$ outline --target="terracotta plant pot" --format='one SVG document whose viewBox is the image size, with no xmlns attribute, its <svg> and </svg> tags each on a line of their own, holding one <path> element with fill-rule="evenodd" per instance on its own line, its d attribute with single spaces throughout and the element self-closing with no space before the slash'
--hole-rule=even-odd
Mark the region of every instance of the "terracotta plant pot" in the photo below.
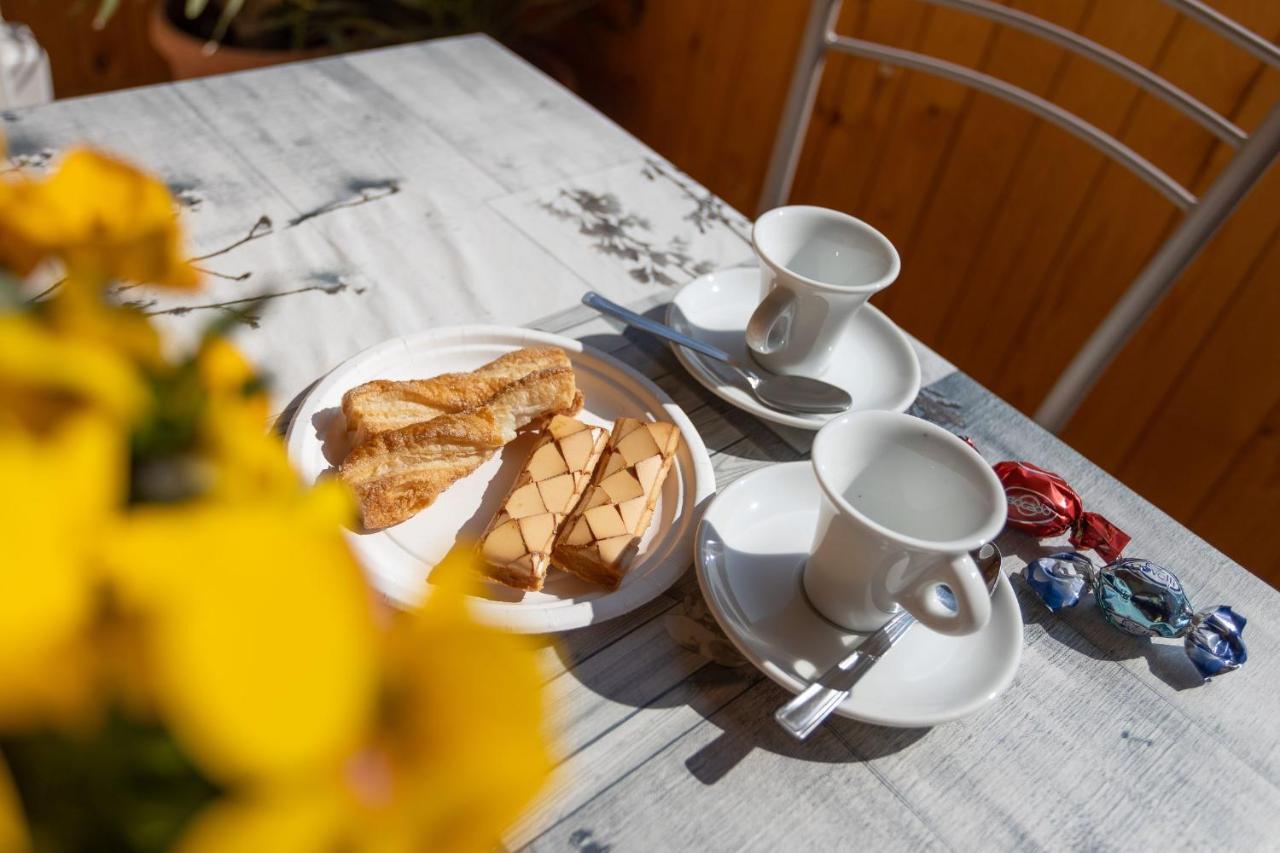
<svg viewBox="0 0 1280 853">
<path fill-rule="evenodd" d="M 331 51 L 324 48 L 300 50 L 271 50 L 249 49 L 220 45 L 211 50 L 206 49 L 206 41 L 190 34 L 175 24 L 167 13 L 165 0 L 157 0 L 152 4 L 148 27 L 150 40 L 155 49 L 167 63 L 174 79 L 188 79 L 261 67 L 328 55 Z"/>
</svg>

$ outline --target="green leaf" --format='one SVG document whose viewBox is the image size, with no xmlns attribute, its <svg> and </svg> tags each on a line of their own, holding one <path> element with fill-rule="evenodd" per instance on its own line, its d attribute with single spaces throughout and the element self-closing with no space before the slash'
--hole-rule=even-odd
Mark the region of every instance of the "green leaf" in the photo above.
<svg viewBox="0 0 1280 853">
<path fill-rule="evenodd" d="M 37 850 L 163 851 L 173 845 L 192 816 L 220 792 L 197 771 L 166 731 L 154 724 L 141 723 L 113 713 L 99 730 L 71 736 L 45 731 L 5 737 L 0 743 L 0 753 L 9 766 L 23 805 Z"/>
</svg>

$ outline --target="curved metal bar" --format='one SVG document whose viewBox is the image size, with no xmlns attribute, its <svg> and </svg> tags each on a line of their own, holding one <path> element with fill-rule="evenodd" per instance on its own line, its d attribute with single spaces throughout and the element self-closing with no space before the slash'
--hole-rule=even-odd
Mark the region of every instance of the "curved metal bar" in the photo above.
<svg viewBox="0 0 1280 853">
<path fill-rule="evenodd" d="M 1227 165 L 1196 207 L 1157 251 L 1067 366 L 1036 412 L 1035 420 L 1054 433 L 1062 428 L 1126 342 L 1264 173 L 1280 154 L 1280 104 L 1276 104 L 1250 137 L 1247 143 Z"/>
<path fill-rule="evenodd" d="M 1155 95 L 1190 117 L 1225 142 L 1235 147 L 1241 146 L 1247 135 L 1243 130 L 1213 109 L 1144 66 L 1071 30 L 1027 13 L 984 0 L 923 0 L 933 4 L 957 9 L 1007 25 L 1047 40 L 1092 60 Z"/>
<path fill-rule="evenodd" d="M 1280 48 L 1266 39 L 1242 25 L 1233 19 L 1197 0 L 1163 0 L 1186 16 L 1196 20 L 1261 60 L 1273 66 L 1280 67 Z"/>
<path fill-rule="evenodd" d="M 810 0 L 810 10 L 797 53 L 788 93 L 776 133 L 767 172 L 762 187 L 758 207 L 758 213 L 783 204 L 788 199 L 802 150 L 805 134 L 812 114 L 830 37 L 840 5 L 840 0 Z"/>
<path fill-rule="evenodd" d="M 1119 140 L 1055 104 L 1039 96 L 994 77 L 954 63 L 917 53 L 843 36 L 829 36 L 828 43 L 831 49 L 937 75 L 969 86 L 1015 104 L 1060 127 L 1092 145 L 1151 185 L 1184 212 L 1194 206 L 1197 200 L 1193 194 L 1166 173 Z"/>
</svg>

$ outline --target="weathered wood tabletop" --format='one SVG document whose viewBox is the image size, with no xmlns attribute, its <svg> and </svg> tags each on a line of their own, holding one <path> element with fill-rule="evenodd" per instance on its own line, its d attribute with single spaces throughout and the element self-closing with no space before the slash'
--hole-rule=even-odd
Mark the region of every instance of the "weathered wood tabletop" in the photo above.
<svg viewBox="0 0 1280 853">
<path fill-rule="evenodd" d="M 691 573 L 667 594 L 626 617 L 549 640 L 544 651 L 562 762 L 552 788 L 507 841 L 540 850 L 769 849 L 1280 849 L 1280 595 L 921 346 L 926 386 L 915 411 L 973 437 L 987 459 L 1024 458 L 1061 473 L 1100 512 L 1134 536 L 1128 553 L 1149 557 L 1178 571 L 1198 607 L 1229 602 L 1248 617 L 1249 662 L 1242 670 L 1201 686 L 1177 643 L 1134 639 L 1110 629 L 1090 608 L 1051 617 L 1015 578 L 1025 624 L 1022 668 L 1007 694 L 971 718 L 926 730 L 892 730 L 836 719 L 800 745 L 778 731 L 769 716 L 786 694 L 736 656 L 707 617 Z M 390 336 L 463 321 L 537 325 L 615 352 L 656 380 L 687 410 L 713 453 L 720 486 L 755 467 L 806 456 L 807 436 L 774 430 L 703 392 L 661 346 L 619 331 L 576 304 L 587 287 L 646 310 L 661 304 L 675 286 L 704 271 L 750 260 L 746 220 L 603 117 L 487 38 L 470 37 L 77 100 L 2 117 L 12 159 L 38 170 L 51 153 L 81 140 L 104 146 L 163 175 L 177 191 L 210 284 L 199 296 L 130 292 L 182 344 L 211 316 L 264 292 L 269 302 L 236 339 L 275 379 L 277 409 L 284 414 L 308 385 L 351 355 Z M 1001 540 L 1010 573 L 1044 546 L 1008 532 Z"/>
</svg>

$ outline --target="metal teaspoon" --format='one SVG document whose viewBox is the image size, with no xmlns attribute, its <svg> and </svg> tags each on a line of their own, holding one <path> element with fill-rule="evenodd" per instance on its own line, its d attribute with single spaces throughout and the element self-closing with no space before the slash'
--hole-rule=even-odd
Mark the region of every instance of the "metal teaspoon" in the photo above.
<svg viewBox="0 0 1280 853">
<path fill-rule="evenodd" d="M 615 317 L 633 327 L 667 340 L 729 365 L 743 377 L 757 399 L 766 406 L 783 412 L 832 414 L 846 411 L 852 403 L 852 398 L 846 391 L 832 384 L 811 377 L 774 375 L 742 363 L 723 350 L 681 333 L 666 325 L 627 309 L 590 290 L 582 298 L 583 303 L 605 314 Z"/>
<path fill-rule="evenodd" d="M 846 657 L 834 665 L 774 713 L 775 719 L 784 730 L 798 740 L 804 740 L 849 696 L 854 686 L 915 623 L 915 619 L 905 610 L 901 610 L 884 625 L 865 640 Z M 974 554 L 989 594 L 993 593 L 1001 574 L 1002 553 L 994 543 L 988 543 Z"/>
</svg>

